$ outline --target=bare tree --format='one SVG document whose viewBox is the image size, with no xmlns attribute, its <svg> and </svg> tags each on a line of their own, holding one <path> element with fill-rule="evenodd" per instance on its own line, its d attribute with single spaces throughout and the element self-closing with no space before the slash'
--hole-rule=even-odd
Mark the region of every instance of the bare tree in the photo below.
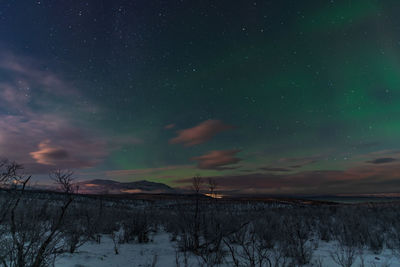
<svg viewBox="0 0 400 267">
<path fill-rule="evenodd" d="M 201 187 L 203 183 L 203 179 L 199 176 L 194 176 L 192 179 L 192 189 L 194 190 L 195 194 L 199 194 L 201 189 Z"/>
<path fill-rule="evenodd" d="M 209 178 L 208 181 L 208 186 L 211 198 L 212 196 L 214 199 L 216 195 L 215 194 L 215 190 L 217 186 L 217 184 L 215 180 L 213 178 Z"/>
<path fill-rule="evenodd" d="M 54 250 L 54 247 L 49 248 L 49 246 L 55 237 L 60 231 L 61 226 L 67 210 L 73 200 L 72 194 L 74 193 L 73 177 L 73 172 L 69 170 L 65 171 L 61 170 L 58 170 L 53 173 L 51 177 L 55 182 L 62 190 L 62 192 L 66 194 L 66 198 L 61 208 L 61 211 L 52 228 L 46 239 L 44 241 L 39 248 L 38 252 L 32 265 L 32 267 L 40 267 L 45 260 L 45 255 L 51 254 L 52 250 Z M 50 249 L 50 253 L 47 250 Z M 56 253 L 56 251 L 53 252 Z"/>
<path fill-rule="evenodd" d="M 231 257 L 233 265 L 237 267 L 244 266 L 254 267 L 259 266 L 272 266 L 271 255 L 271 251 L 265 247 L 262 239 L 260 239 L 253 224 L 245 224 L 238 230 L 230 235 L 229 237 L 224 239 L 224 244 L 228 247 Z"/>
<path fill-rule="evenodd" d="M 112 232 L 111 235 L 111 239 L 112 237 L 114 251 L 115 255 L 118 255 L 119 253 L 119 244 L 120 236 L 119 232 Z"/>
<path fill-rule="evenodd" d="M 25 195 L 25 188 L 32 177 L 17 173 L 21 169 L 20 165 L 14 164 L 5 173 L 12 173 L 12 178 L 4 178 L 7 176 L 2 174 L 3 181 L 9 179 L 12 186 L 9 190 L 14 193 L 16 197 L 7 215 L 8 217 L 5 227 L 9 229 L 10 234 L 1 237 L 6 239 L 5 246 L 1 246 L 1 261 L 4 266 L 17 267 L 41 267 L 49 265 L 62 250 L 63 245 L 61 232 L 61 228 L 68 208 L 73 200 L 72 172 L 59 171 L 54 173 L 54 178 L 65 194 L 66 198 L 62 203 L 59 212 L 56 211 L 54 205 L 48 205 L 47 201 L 33 199 Z"/>
<path fill-rule="evenodd" d="M 196 251 L 199 247 L 199 233 L 200 229 L 199 210 L 199 201 L 200 201 L 199 197 L 201 187 L 203 183 L 202 177 L 196 176 L 194 178 L 193 176 L 192 185 L 194 192 L 195 190 L 196 197 L 195 204 L 194 223 L 194 231 L 193 235 L 194 239 L 194 250 Z"/>
<path fill-rule="evenodd" d="M 357 257 L 357 252 L 356 241 L 354 237 L 354 234 L 343 221 L 339 226 L 336 233 L 337 237 L 337 243 L 334 251 L 330 253 L 330 255 L 334 262 L 343 267 L 351 267 L 355 261 Z"/>
<path fill-rule="evenodd" d="M 19 172 L 23 169 L 22 165 L 18 164 L 15 162 L 10 162 L 9 160 L 5 159 L 1 160 L 0 161 L 0 181 L 1 187 L 8 183 L 19 174 Z"/>
<path fill-rule="evenodd" d="M 72 182 L 74 181 L 73 176 L 73 171 L 69 170 L 64 170 L 58 169 L 53 172 L 49 175 L 50 177 L 55 183 L 59 187 L 58 189 L 62 192 L 66 194 L 71 194 L 76 193 L 77 189 L 77 186 Z"/>
<path fill-rule="evenodd" d="M 24 191 L 26 185 L 29 181 L 31 177 L 29 176 L 24 176 L 20 173 L 23 169 L 22 165 L 16 164 L 18 163 L 8 161 L 7 159 L 0 160 L 0 189 L 10 194 L 6 201 L 2 203 L 2 207 L 0 209 L 0 224 L 2 224 L 9 213 L 12 206 L 18 205 L 19 200 L 21 196 Z M 19 191 L 15 190 L 9 190 L 13 188 L 11 187 L 17 188 L 22 186 L 22 190 Z"/>
<path fill-rule="evenodd" d="M 355 247 L 351 245 L 347 246 L 342 243 L 340 243 L 335 246 L 335 250 L 332 252 L 330 252 L 330 255 L 334 262 L 343 267 L 351 267 L 356 259 L 357 255 L 357 251 Z"/>
</svg>

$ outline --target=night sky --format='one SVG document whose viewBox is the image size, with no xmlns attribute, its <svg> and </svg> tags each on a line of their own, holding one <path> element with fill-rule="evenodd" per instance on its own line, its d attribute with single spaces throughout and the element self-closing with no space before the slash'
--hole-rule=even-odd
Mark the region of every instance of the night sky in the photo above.
<svg viewBox="0 0 400 267">
<path fill-rule="evenodd" d="M 2 0 L 0 4 L 0 156 L 24 164 L 26 172 L 35 174 L 36 181 L 46 182 L 48 172 L 56 168 L 72 168 L 81 180 L 98 178 L 125 181 L 148 180 L 184 188 L 192 176 L 214 177 L 220 190 L 232 193 L 329 194 L 393 193 L 400 192 L 400 6 L 397 0 L 289 1 L 196 1 L 182 0 L 94 1 Z"/>
</svg>

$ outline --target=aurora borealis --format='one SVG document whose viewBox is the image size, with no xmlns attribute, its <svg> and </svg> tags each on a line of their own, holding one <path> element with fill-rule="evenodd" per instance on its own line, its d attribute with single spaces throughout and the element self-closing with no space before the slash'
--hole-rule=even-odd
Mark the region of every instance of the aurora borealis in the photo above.
<svg viewBox="0 0 400 267">
<path fill-rule="evenodd" d="M 316 194 L 346 194 L 397 193 L 400 189 L 400 8 L 398 1 L 359 0 L 316 1 L 141 1 L 37 1 L 7 0 L 0 3 L 0 156 L 23 163 L 26 170 L 45 183 L 48 171 L 57 168 L 73 168 L 80 179 L 98 178 L 125 181 L 149 180 L 180 187 L 185 187 L 192 176 L 214 177 L 220 190 L 233 193 Z"/>
</svg>

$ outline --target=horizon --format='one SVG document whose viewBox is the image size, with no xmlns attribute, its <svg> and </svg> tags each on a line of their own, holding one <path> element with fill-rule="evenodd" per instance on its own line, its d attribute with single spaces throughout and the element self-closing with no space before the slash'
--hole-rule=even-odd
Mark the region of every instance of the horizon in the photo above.
<svg viewBox="0 0 400 267">
<path fill-rule="evenodd" d="M 176 187 L 170 186 L 161 182 L 154 182 L 147 180 L 138 180 L 125 182 L 121 182 L 110 179 L 101 179 L 81 180 L 73 178 L 71 182 L 74 187 L 76 187 L 74 194 L 81 195 L 136 195 L 134 194 L 143 195 L 197 195 L 193 188 L 193 184 L 180 187 Z M 220 196 L 216 198 L 250 198 L 254 197 L 254 199 L 260 198 L 286 198 L 299 199 L 303 198 L 317 200 L 321 198 L 331 198 L 344 199 L 348 198 L 387 199 L 395 199 L 400 198 L 400 193 L 396 192 L 380 193 L 361 193 L 355 194 L 351 193 L 325 194 L 310 194 L 306 193 L 294 194 L 288 193 L 284 194 L 276 193 L 244 193 L 240 191 L 225 191 L 223 188 L 218 190 L 218 183 L 217 185 L 213 179 L 213 193 L 210 192 L 210 185 L 207 180 L 198 176 L 201 180 L 199 194 L 213 198 L 213 194 Z M 51 184 L 47 183 L 28 183 L 27 190 L 37 190 L 47 192 L 62 192 L 62 189 L 58 188 L 56 183 Z M 166 186 L 173 191 L 163 190 L 158 187 L 143 189 L 128 189 L 133 186 L 144 182 L 148 183 L 152 186 L 160 185 L 161 187 Z M 110 187 L 109 182 L 112 182 L 114 186 L 117 185 L 117 188 Z"/>
<path fill-rule="evenodd" d="M 56 169 L 72 169 L 78 181 L 101 179 L 127 183 L 143 180 L 165 184 L 174 188 L 189 188 L 193 177 L 213 178 L 220 191 L 249 195 L 364 195 L 397 194 L 400 190 L 400 41 L 398 34 L 400 5 L 394 1 L 366 0 L 296 3 L 285 1 L 211 1 L 206 3 L 187 1 L 124 1 L 100 2 L 92 0 L 83 2 L 54 3 L 49 1 L 7 1 L 0 9 L 0 156 L 23 165 L 25 172 L 33 175 L 32 183 L 50 185 L 49 173 Z"/>
</svg>

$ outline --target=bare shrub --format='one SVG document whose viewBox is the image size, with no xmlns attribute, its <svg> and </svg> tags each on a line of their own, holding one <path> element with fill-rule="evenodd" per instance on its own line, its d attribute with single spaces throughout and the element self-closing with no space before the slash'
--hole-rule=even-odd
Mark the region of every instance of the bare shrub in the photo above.
<svg viewBox="0 0 400 267">
<path fill-rule="evenodd" d="M 140 243 L 146 243 L 150 241 L 150 236 L 149 236 L 151 232 L 155 232 L 156 230 L 154 226 L 150 221 L 150 217 L 145 210 L 137 210 L 129 214 L 129 218 L 123 221 L 122 224 L 124 232 L 123 242 L 130 242 L 136 240 Z"/>
<path fill-rule="evenodd" d="M 338 229 L 337 236 L 337 243 L 335 246 L 335 250 L 330 253 L 330 255 L 334 262 L 343 267 L 351 267 L 356 259 L 357 257 L 357 243 L 355 239 L 354 233 L 350 232 L 348 225 L 342 223 Z"/>
<path fill-rule="evenodd" d="M 296 265 L 304 265 L 309 263 L 312 259 L 313 251 L 312 244 L 309 242 L 311 237 L 311 233 L 308 225 L 303 218 L 299 218 L 299 214 L 297 214 L 296 218 L 292 217 L 288 217 L 284 222 L 282 236 L 283 237 L 280 241 L 283 248 L 286 248 L 286 256 L 292 258 Z"/>
<path fill-rule="evenodd" d="M 11 190 L 15 197 L 7 215 L 7 222 L 2 226 L 9 230 L 9 234 L 2 235 L 2 240 L 5 245 L 1 247 L 2 263 L 6 266 L 27 266 L 36 267 L 47 266 L 54 262 L 56 256 L 63 252 L 61 238 L 61 229 L 66 212 L 73 199 L 71 195 L 72 191 L 64 191 L 66 198 L 62 203 L 54 203 L 51 205 L 46 201 L 32 200 L 25 196 L 25 188 L 31 177 L 16 172 L 22 168 L 18 168 L 13 163 L 12 176 L 2 181 L 6 183 L 10 182 L 14 186 Z M 59 170 L 54 176 L 57 182 L 63 189 L 70 188 L 71 179 L 63 179 L 67 177 L 71 178 L 72 173 L 67 175 L 67 174 Z M 2 178 L 6 177 L 3 174 Z"/>
<path fill-rule="evenodd" d="M 224 240 L 224 242 L 229 249 L 230 254 L 234 265 L 237 266 L 249 266 L 253 267 L 258 266 L 264 266 L 265 263 L 268 263 L 271 267 L 271 253 L 264 245 L 262 241 L 258 236 L 252 224 L 247 224 Z"/>
</svg>

